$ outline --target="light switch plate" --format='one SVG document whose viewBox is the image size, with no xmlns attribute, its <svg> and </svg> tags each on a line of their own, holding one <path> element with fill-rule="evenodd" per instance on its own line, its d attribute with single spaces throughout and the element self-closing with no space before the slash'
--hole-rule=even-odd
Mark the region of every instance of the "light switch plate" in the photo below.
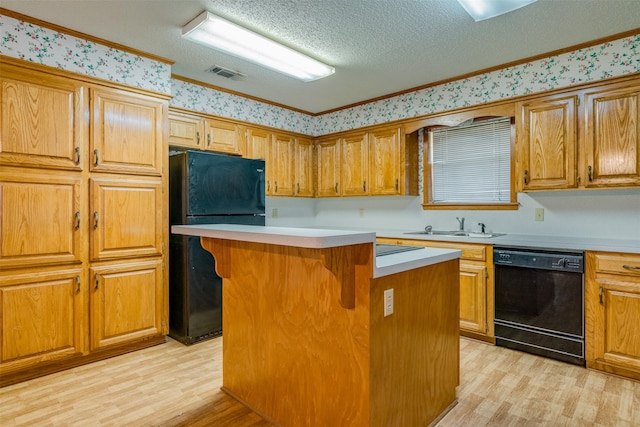
<svg viewBox="0 0 640 427">
<path fill-rule="evenodd" d="M 535 208 L 535 215 L 534 217 L 535 221 L 544 221 L 544 208 Z"/>
</svg>

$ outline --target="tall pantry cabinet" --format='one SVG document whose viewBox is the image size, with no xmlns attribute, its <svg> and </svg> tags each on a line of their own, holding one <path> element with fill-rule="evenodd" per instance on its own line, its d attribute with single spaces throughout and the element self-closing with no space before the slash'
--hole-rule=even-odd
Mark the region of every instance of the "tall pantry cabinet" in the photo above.
<svg viewBox="0 0 640 427">
<path fill-rule="evenodd" d="M 158 95 L 114 85 L 105 86 L 87 78 L 81 80 L 63 72 L 50 73 L 45 67 L 26 65 L 12 61 L 2 61 L 0 69 L 0 386 L 162 342 L 167 331 L 165 250 L 168 231 L 166 211 L 165 128 L 168 100 Z"/>
</svg>

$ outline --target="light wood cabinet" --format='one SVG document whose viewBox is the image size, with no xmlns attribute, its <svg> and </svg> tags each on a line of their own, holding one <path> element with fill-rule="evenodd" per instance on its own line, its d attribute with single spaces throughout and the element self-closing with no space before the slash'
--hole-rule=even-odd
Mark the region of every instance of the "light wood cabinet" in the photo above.
<svg viewBox="0 0 640 427">
<path fill-rule="evenodd" d="M 237 124 L 221 120 L 213 119 L 205 119 L 206 140 L 205 147 L 206 150 L 236 155 L 241 155 L 243 151 L 244 140 L 243 129 Z"/>
<path fill-rule="evenodd" d="M 268 154 L 272 136 L 271 132 L 263 129 L 251 128 L 246 128 L 246 150 L 245 157 L 252 159 L 257 159 L 268 160 Z M 267 177 L 269 177 L 270 169 L 272 168 L 267 168 Z"/>
<path fill-rule="evenodd" d="M 107 172 L 152 175 L 160 176 L 162 172 L 164 147 L 163 128 L 164 119 L 162 103 L 147 96 L 130 93 L 124 90 L 99 87 L 91 89 L 91 107 L 93 114 L 93 123 L 91 129 L 90 149 L 92 158 L 90 170 L 97 172 Z"/>
<path fill-rule="evenodd" d="M 316 193 L 317 197 L 335 197 L 340 195 L 340 144 L 338 139 L 330 139 L 326 140 L 320 140 L 316 145 L 317 156 L 316 159 L 316 175 L 317 179 L 316 186 Z"/>
<path fill-rule="evenodd" d="M 86 353 L 86 316 L 87 312 L 86 299 L 89 284 L 84 271 L 80 266 L 71 268 L 36 272 L 32 270 L 0 275 L 0 313 L 2 313 L 2 322 L 0 330 L 0 374 L 28 369 L 45 362 L 52 363 L 59 363 Z"/>
<path fill-rule="evenodd" d="M 340 185 L 341 183 L 340 194 L 343 196 L 362 196 L 368 194 L 369 176 L 369 154 L 368 135 L 365 133 L 354 133 L 340 139 Z"/>
<path fill-rule="evenodd" d="M 168 118 L 169 131 L 168 140 L 169 145 L 184 147 L 194 149 L 205 149 L 203 144 L 205 132 L 204 129 L 204 119 L 196 116 L 174 112 L 170 112 Z"/>
<path fill-rule="evenodd" d="M 393 127 L 384 129 L 374 130 L 369 133 L 370 179 L 370 195 L 398 195 L 402 193 L 404 166 L 404 159 L 401 141 L 401 133 L 399 127 Z"/>
<path fill-rule="evenodd" d="M 418 143 L 417 139 L 411 139 L 410 150 L 402 139 L 402 128 L 396 126 L 373 129 L 366 132 L 350 132 L 343 135 L 319 140 L 317 144 L 317 197 L 356 196 L 384 196 L 406 194 L 417 194 L 417 159 Z"/>
<path fill-rule="evenodd" d="M 29 65 L 11 65 L 3 62 L 0 66 L 2 82 L 2 103 L 0 196 L 0 386 L 162 342 L 167 331 L 166 274 L 164 248 L 168 233 L 164 167 L 168 152 L 164 141 L 168 101 L 139 91 L 90 83 L 69 77 L 53 77 Z M 43 138 L 43 133 L 59 133 Z M 98 274 L 95 284 L 90 274 Z M 106 290 L 112 293 L 96 297 Z"/>
<path fill-rule="evenodd" d="M 578 96 L 553 96 L 519 103 L 517 107 L 520 115 L 517 120 L 517 131 L 520 136 L 518 142 L 517 175 L 517 187 L 522 190 L 568 189 L 577 187 L 577 112 Z"/>
<path fill-rule="evenodd" d="M 162 280 L 162 262 L 159 258 L 151 261 L 103 265 L 90 268 L 90 277 L 92 281 L 91 294 L 91 349 L 94 350 L 157 335 L 163 333 L 162 323 L 163 319 L 163 289 L 156 284 Z"/>
<path fill-rule="evenodd" d="M 595 252 L 586 252 L 586 295 L 585 299 L 586 313 L 586 358 L 588 367 L 640 380 L 640 255 L 632 254 Z"/>
<path fill-rule="evenodd" d="M 295 143 L 295 171 L 296 181 L 295 195 L 299 197 L 314 197 L 315 193 L 314 176 L 314 153 L 315 153 L 313 141 L 307 138 L 296 138 Z"/>
<path fill-rule="evenodd" d="M 83 221 L 87 221 L 86 194 L 86 185 L 79 174 L 63 174 L 53 171 L 4 167 L 0 173 L 0 269 L 82 262 L 86 252 L 85 240 L 86 236 Z"/>
<path fill-rule="evenodd" d="M 516 190 L 521 191 L 623 187 L 636 187 L 640 185 L 640 84 L 636 77 L 615 83 L 594 85 L 585 89 L 537 97 L 518 103 L 516 157 Z"/>
<path fill-rule="evenodd" d="M 87 128 L 83 115 L 86 110 L 87 90 L 80 82 L 23 69 L 5 64 L 0 64 L 0 79 L 1 115 L 0 164 L 11 166 L 19 165 L 34 167 L 76 170 L 83 170 L 88 154 L 86 150 Z"/>
<path fill-rule="evenodd" d="M 273 171 L 272 175 L 273 181 L 267 184 L 267 191 L 273 195 L 282 196 L 291 196 L 295 195 L 294 185 L 295 175 L 295 158 L 294 154 L 295 138 L 289 135 L 278 133 L 273 133 L 269 156 L 269 161 L 268 163 Z"/>
<path fill-rule="evenodd" d="M 461 251 L 460 266 L 460 334 L 466 336 L 492 343 L 495 343 L 493 319 L 494 304 L 493 269 L 493 253 L 492 246 L 479 244 L 421 240 L 384 238 L 376 238 L 377 243 L 456 249 Z"/>
<path fill-rule="evenodd" d="M 162 189 L 162 181 L 158 179 L 106 178 L 100 177 L 91 179 L 91 201 L 90 205 L 91 219 L 90 231 L 91 237 L 91 260 L 153 256 L 161 255 L 164 238 L 162 217 L 164 208 Z"/>
<path fill-rule="evenodd" d="M 605 187 L 636 186 L 640 185 L 640 84 L 634 81 L 624 84 L 608 85 L 585 92 L 583 172 L 583 183 L 585 187 Z"/>
</svg>

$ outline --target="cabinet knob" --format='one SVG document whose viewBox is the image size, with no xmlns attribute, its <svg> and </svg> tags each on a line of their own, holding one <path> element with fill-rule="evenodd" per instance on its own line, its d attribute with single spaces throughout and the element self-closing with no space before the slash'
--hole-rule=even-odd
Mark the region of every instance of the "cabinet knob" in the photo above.
<svg viewBox="0 0 640 427">
<path fill-rule="evenodd" d="M 94 289 L 97 291 L 99 288 L 99 274 L 96 273 L 94 276 L 94 281 L 95 285 Z"/>
<path fill-rule="evenodd" d="M 76 278 L 76 285 L 77 285 L 76 289 L 76 293 L 80 293 L 81 289 L 81 279 L 79 275 L 77 275 Z"/>
<path fill-rule="evenodd" d="M 75 228 L 76 230 L 80 229 L 80 215 L 81 215 L 79 211 L 78 210 L 75 214 Z"/>
<path fill-rule="evenodd" d="M 589 182 L 593 182 L 593 174 L 592 167 L 590 164 L 587 169 L 588 180 Z"/>
<path fill-rule="evenodd" d="M 300 191 L 300 185 L 301 184 L 297 183 L 297 192 L 299 195 Z"/>
<path fill-rule="evenodd" d="M 367 180 L 363 181 L 363 192 L 366 192 L 366 181 Z"/>
<path fill-rule="evenodd" d="M 98 211 L 95 211 L 94 214 L 94 229 L 97 229 L 99 224 L 99 215 Z"/>
<path fill-rule="evenodd" d="M 337 195 L 338 191 L 338 183 L 335 183 L 335 192 Z"/>
<path fill-rule="evenodd" d="M 523 179 L 525 187 L 527 184 L 528 186 L 528 170 L 524 170 L 524 174 Z"/>
<path fill-rule="evenodd" d="M 96 149 L 94 151 L 94 165 L 97 166 L 99 165 L 99 151 L 100 150 Z"/>
<path fill-rule="evenodd" d="M 207 147 L 209 147 L 211 143 L 211 140 L 212 138 L 210 133 L 208 133 L 207 136 Z"/>
<path fill-rule="evenodd" d="M 81 158 L 80 155 L 80 147 L 76 147 L 75 150 L 76 157 L 75 164 L 79 165 L 80 163 Z"/>
<path fill-rule="evenodd" d="M 200 143 L 200 133 L 198 130 L 196 133 L 196 142 L 198 146 Z"/>
<path fill-rule="evenodd" d="M 602 306 L 603 304 L 603 289 L 600 285 L 599 290 L 599 302 Z"/>
</svg>

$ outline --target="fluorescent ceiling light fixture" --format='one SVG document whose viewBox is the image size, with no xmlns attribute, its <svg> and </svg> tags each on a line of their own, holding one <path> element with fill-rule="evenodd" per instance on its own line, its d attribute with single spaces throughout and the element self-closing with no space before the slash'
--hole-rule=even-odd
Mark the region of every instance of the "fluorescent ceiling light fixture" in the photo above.
<svg viewBox="0 0 640 427">
<path fill-rule="evenodd" d="M 303 54 L 217 16 L 205 11 L 185 26 L 182 31 L 182 36 L 190 40 L 252 62 L 299 79 L 306 82 L 316 80 L 333 74 L 335 69 Z"/>
<path fill-rule="evenodd" d="M 507 13 L 537 1 L 538 0 L 457 0 L 476 22 L 495 17 L 499 15 Z"/>
</svg>

